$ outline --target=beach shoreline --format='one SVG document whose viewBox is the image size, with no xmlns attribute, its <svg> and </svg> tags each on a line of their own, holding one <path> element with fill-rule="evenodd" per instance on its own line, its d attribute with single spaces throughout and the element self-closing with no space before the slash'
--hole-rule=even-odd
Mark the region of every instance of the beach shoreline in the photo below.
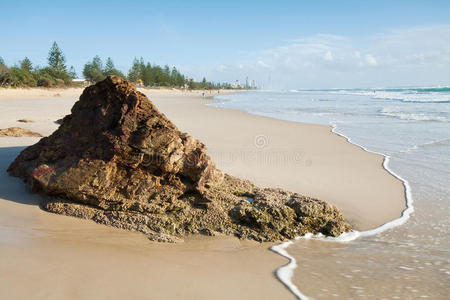
<svg viewBox="0 0 450 300">
<path fill-rule="evenodd" d="M 373 229 L 398 218 L 406 208 L 405 188 L 402 181 L 392 174 L 384 166 L 385 155 L 368 151 L 359 145 L 351 143 L 346 136 L 335 133 L 332 126 L 289 121 L 253 114 L 237 109 L 216 107 L 208 104 L 216 104 L 217 100 L 210 98 L 202 98 L 191 95 L 182 99 L 153 94 L 149 91 L 147 95 L 182 131 L 186 131 L 207 145 L 209 153 L 220 169 L 237 177 L 248 179 L 261 186 L 268 187 L 278 187 L 323 200 L 338 207 L 354 228 L 360 231 Z M 306 142 L 296 142 L 298 133 L 305 136 Z M 307 178 L 304 173 L 298 173 L 305 170 L 309 171 L 315 178 Z M 223 129 L 228 127 L 232 134 L 239 133 L 232 137 Z M 217 138 L 220 136 L 225 137 L 226 142 Z M 205 120 L 198 120 L 198 115 L 202 116 Z M 212 128 L 204 128 L 215 123 Z M 291 178 L 299 174 L 301 178 Z M 360 173 L 367 177 L 361 179 Z M 214 126 L 222 128 L 217 131 Z M 195 110 L 199 115 L 192 114 Z M 340 182 L 333 182 L 334 178 Z M 319 166 L 314 164 L 319 161 Z"/>
<path fill-rule="evenodd" d="M 2 138 L 0 141 L 4 192 L 0 197 L 0 234 L 4 241 L 0 246 L 1 262 L 1 290 L 12 293 L 17 290 L 21 281 L 20 276 L 27 272 L 27 266 L 33 266 L 33 272 L 28 279 L 36 281 L 35 292 L 42 286 L 50 283 L 52 270 L 72 269 L 59 280 L 59 288 L 43 297 L 55 299 L 65 294 L 74 299 L 79 296 L 104 297 L 125 292 L 112 283 L 126 280 L 114 266 L 108 265 L 107 261 L 134 260 L 124 267 L 127 275 L 136 274 L 147 276 L 145 269 L 138 267 L 144 262 L 155 267 L 150 275 L 153 284 L 139 280 L 136 284 L 135 296 L 151 293 L 169 298 L 177 298 L 182 290 L 186 299 L 211 297 L 216 289 L 223 290 L 222 299 L 238 297 L 269 299 L 276 297 L 289 298 L 294 296 L 272 276 L 276 269 L 288 261 L 266 250 L 274 244 L 260 244 L 231 237 L 190 237 L 182 245 L 152 244 L 142 235 L 103 226 L 89 221 L 50 214 L 41 210 L 37 204 L 38 195 L 27 194 L 20 180 L 8 176 L 5 171 L 9 164 L 23 147 L 37 142 L 39 138 Z M 206 105 L 215 102 L 216 93 L 208 94 L 203 98 L 200 91 L 190 92 L 163 90 L 139 89 L 170 119 L 183 131 L 188 132 L 208 146 L 208 152 L 219 168 L 235 176 L 251 180 L 260 186 L 280 187 L 327 201 L 339 207 L 353 226 L 360 230 L 373 228 L 399 217 L 405 207 L 404 190 L 402 183 L 383 168 L 384 157 L 363 150 L 332 131 L 330 126 L 292 122 L 254 115 L 237 110 L 218 108 Z M 48 135 L 58 127 L 55 121 L 69 112 L 83 89 L 28 90 L 0 90 L 0 105 L 5 113 L 0 123 L 0 128 L 18 126 Z M 99 283 L 109 288 L 93 293 L 95 285 L 91 284 L 85 294 L 78 294 L 73 291 L 82 278 L 72 278 L 86 273 L 83 267 L 93 273 L 87 277 L 98 284 L 97 277 L 108 272 L 112 275 Z M 359 198 L 372 181 L 385 188 L 389 192 L 373 195 L 364 201 Z M 190 277 L 188 282 L 171 291 L 170 281 L 182 282 Z M 70 262 L 63 259 L 61 251 L 76 258 Z M 194 253 L 198 264 L 183 264 L 183 260 L 190 261 Z M 25 247 L 36 247 L 33 255 L 29 257 Z M 88 261 L 95 266 L 100 264 L 101 268 L 94 271 L 87 265 Z M 23 118 L 34 120 L 34 123 L 16 123 Z M 139 258 L 131 258 L 136 248 L 140 249 Z M 92 253 L 93 259 L 88 259 L 79 253 Z M 220 282 L 237 288 L 231 290 L 221 286 Z M 160 294 L 150 288 L 161 285 Z M 346 179 L 332 184 L 333 179 L 340 177 Z M 383 202 L 370 202 L 387 195 Z M 153 276 L 158 272 L 165 272 L 165 277 Z M 195 284 L 195 278 L 208 284 Z M 347 187 L 354 187 L 354 191 L 346 191 Z M 101 256 L 102 251 L 106 251 L 109 255 Z M 305 170 L 309 172 L 311 178 L 305 175 Z M 351 170 L 339 170 L 347 166 Z M 15 294 L 3 294 L 6 298 Z M 330 174 L 326 179 L 321 174 Z M 365 177 L 358 176 L 359 170 Z M 119 247 L 122 252 L 114 252 Z M 168 265 L 170 270 L 163 271 Z M 299 132 L 302 140 L 298 141 Z"/>
</svg>

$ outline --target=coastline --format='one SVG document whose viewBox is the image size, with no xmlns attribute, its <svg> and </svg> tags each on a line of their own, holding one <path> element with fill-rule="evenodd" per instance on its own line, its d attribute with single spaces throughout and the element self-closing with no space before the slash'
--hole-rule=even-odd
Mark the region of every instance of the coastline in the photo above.
<svg viewBox="0 0 450 300">
<path fill-rule="evenodd" d="M 373 236 L 406 223 L 414 211 L 413 200 L 411 189 L 409 182 L 396 173 L 389 167 L 389 163 L 391 156 L 378 152 L 370 150 L 363 146 L 352 141 L 350 137 L 338 132 L 335 124 L 321 126 L 328 126 L 331 132 L 345 139 L 349 143 L 367 152 L 379 155 L 383 157 L 382 166 L 387 172 L 395 178 L 401 181 L 404 188 L 405 207 L 398 217 L 374 227 L 374 228 L 361 231 L 355 230 L 351 232 L 345 233 L 337 237 L 328 237 L 321 234 L 306 234 L 270 247 L 270 250 L 289 260 L 289 263 L 284 265 L 277 269 L 275 273 L 280 282 L 295 295 L 298 299 L 305 300 L 309 299 L 306 295 L 302 293 L 293 281 L 294 276 L 294 272 L 298 267 L 297 261 L 286 249 L 297 241 L 302 240 L 317 240 L 325 242 L 330 242 L 345 243 L 353 241 L 360 238 Z M 257 116 L 264 116 L 257 114 L 252 114 Z M 220 104 L 220 101 L 215 102 Z M 245 112 L 251 114 L 250 112 Z"/>
<path fill-rule="evenodd" d="M 384 155 L 367 151 L 367 150 L 348 141 L 346 137 L 335 133 L 331 125 L 320 125 L 289 121 L 251 114 L 240 110 L 210 106 L 216 100 L 191 97 L 178 98 L 148 93 L 149 98 L 181 129 L 207 144 L 209 153 L 220 169 L 238 177 L 248 179 L 261 186 L 278 187 L 321 199 L 336 206 L 343 212 L 344 216 L 356 230 L 363 231 L 375 228 L 399 217 L 406 208 L 404 183 L 384 168 Z M 298 140 L 299 136 L 306 141 Z"/>
<path fill-rule="evenodd" d="M 286 241 L 274 246 L 270 247 L 270 250 L 289 260 L 289 263 L 284 265 L 277 269 L 275 273 L 278 279 L 300 300 L 308 300 L 309 298 L 301 292 L 298 288 L 292 281 L 294 277 L 294 270 L 298 268 L 296 259 L 288 253 L 286 249 L 296 241 L 303 239 L 307 240 L 311 239 L 320 240 L 326 242 L 334 242 L 343 243 L 350 242 L 362 237 L 368 237 L 376 235 L 388 230 L 404 224 L 409 220 L 410 216 L 414 211 L 413 200 L 410 187 L 409 182 L 394 172 L 388 165 L 390 156 L 379 154 L 384 156 L 383 167 L 393 176 L 402 181 L 405 189 L 406 208 L 401 213 L 399 217 L 372 229 L 364 231 L 354 231 L 347 233 L 345 233 L 337 237 L 326 237 L 322 235 L 315 235 L 309 234 L 297 237 L 293 240 Z M 359 146 L 365 151 L 372 152 L 361 146 Z M 350 138 L 346 139 L 351 143 Z"/>
<path fill-rule="evenodd" d="M 59 264 L 75 271 L 60 279 L 61 288 L 49 296 L 54 298 L 70 293 L 81 278 L 71 278 L 74 274 L 81 277 L 86 272 L 79 264 L 90 270 L 80 253 L 92 253 L 95 260 L 86 260 L 95 265 L 101 264 L 101 268 L 89 277 L 94 281 L 105 272 L 111 272 L 109 279 L 113 282 L 123 277 L 118 269 L 107 265 L 107 261 L 115 261 L 138 249 L 141 257 L 125 267 L 127 276 L 134 273 L 148 276 L 139 266 L 143 261 L 155 267 L 156 272 L 166 272 L 166 277 L 151 276 L 152 285 L 139 281 L 138 286 L 142 288 L 141 293 L 152 292 L 150 287 L 162 286 L 160 297 L 177 298 L 176 290 L 171 291 L 170 281 L 182 282 L 191 276 L 190 283 L 177 288 L 190 298 L 205 299 L 214 294 L 214 289 L 220 289 L 224 298 L 239 297 L 270 299 L 276 297 L 292 298 L 292 294 L 273 278 L 272 272 L 286 261 L 283 257 L 273 255 L 266 249 L 272 245 L 262 245 L 229 237 L 205 238 L 195 237 L 175 246 L 150 243 L 141 235 L 99 225 L 92 222 L 50 214 L 40 210 L 36 203 L 39 196 L 27 194 L 20 180 L 11 178 L 3 171 L 5 192 L 0 197 L 1 212 L 0 236 L 6 237 L 0 248 L 1 256 L 10 259 L 0 262 L 3 271 L 0 276 L 5 279 L 14 269 L 15 264 L 19 265 L 16 275 L 1 281 L 4 290 L 21 282 L 20 275 L 27 271 L 27 266 L 32 265 L 38 270 L 29 279 L 34 280 L 43 276 L 36 289 L 51 282 L 49 275 L 53 268 L 61 268 Z M 312 130 L 313 134 L 306 137 L 317 147 L 317 140 L 334 135 L 335 150 L 347 160 L 356 158 L 371 160 L 370 169 L 378 166 L 375 176 L 387 177 L 380 156 L 366 152 L 336 134 L 327 126 L 284 121 L 252 115 L 238 110 L 222 109 L 204 105 L 213 102 L 208 95 L 203 99 L 200 92 L 183 93 L 179 91 L 140 89 L 183 131 L 188 132 L 209 146 L 209 152 L 219 168 L 236 176 L 250 179 L 263 186 L 278 186 L 287 188 L 282 184 L 287 174 L 281 174 L 278 165 L 292 178 L 296 174 L 293 170 L 308 171 L 315 167 L 316 157 L 321 157 L 324 152 L 311 156 L 307 145 L 292 150 L 292 133 L 299 129 L 304 133 Z M 47 135 L 59 126 L 53 122 L 66 114 L 83 89 L 57 91 L 51 90 L 38 94 L 17 92 L 13 97 L 0 91 L 0 106 L 5 98 L 18 100 L 15 110 L 3 110 L 8 113 L 0 123 L 0 128 L 18 126 L 34 130 Z M 4 170 L 20 149 L 11 147 L 24 146 L 37 142 L 37 138 L 2 138 L 0 142 L 2 150 L 10 152 L 9 156 L 0 156 Z M 350 212 L 352 224 L 362 230 L 381 225 L 385 219 L 400 213 L 402 205 L 396 205 L 389 214 L 363 221 L 364 212 L 353 213 L 347 209 L 343 213 Z M 101 280 L 100 285 L 108 285 L 110 294 L 96 294 L 95 296 L 117 295 L 118 286 Z M 37 106 L 25 111 L 21 100 L 30 103 L 28 99 L 38 100 Z M 60 251 L 78 257 L 71 262 L 64 261 Z M 28 258 L 24 247 L 36 246 L 35 254 Z M 18 240 L 9 241 L 7 232 L 18 232 Z M 35 123 L 16 123 L 19 118 L 35 119 Z M 193 254 L 198 255 L 198 265 L 185 263 L 193 259 Z M 219 282 L 225 282 L 225 286 L 243 287 L 235 290 L 220 287 Z M 398 185 L 391 199 L 400 199 Z M 319 198 L 341 207 L 334 199 Z M 312 195 L 299 187 L 295 187 L 299 193 Z M 269 179 L 261 169 L 270 169 Z M 121 249 L 121 253 L 106 249 L 111 247 Z M 47 111 L 33 114 L 36 107 Z M 276 135 L 281 132 L 288 135 L 281 139 Z M 107 258 L 101 255 L 102 251 L 110 251 Z M 201 266 L 201 272 L 190 273 Z M 208 283 L 199 285 L 194 279 Z M 317 172 L 321 172 L 325 169 L 319 165 Z M 74 299 L 80 294 L 71 294 Z M 353 147 L 352 153 L 345 152 Z M 170 264 L 170 271 L 164 270 Z M 211 289 L 204 288 L 210 283 Z M 161 253 L 154 249 L 164 249 Z M 89 290 L 95 290 L 95 284 Z M 236 294 L 239 289 L 244 292 Z M 287 186 L 293 186 L 291 181 Z"/>
<path fill-rule="evenodd" d="M 294 271 L 298 266 L 295 258 L 288 253 L 287 248 L 295 241 L 302 239 L 316 239 L 325 241 L 344 242 L 348 242 L 356 239 L 360 237 L 365 237 L 375 235 L 392 228 L 403 224 L 408 220 L 410 215 L 414 210 L 412 203 L 412 199 L 410 187 L 408 182 L 393 171 L 388 165 L 390 157 L 381 153 L 374 152 L 369 150 L 363 146 L 352 142 L 350 138 L 340 133 L 336 132 L 336 126 L 332 125 L 316 125 L 328 128 L 329 132 L 344 139 L 349 144 L 358 148 L 367 153 L 374 154 L 381 158 L 381 163 L 378 165 L 391 176 L 400 181 L 403 188 L 403 199 L 404 207 L 397 215 L 378 224 L 374 224 L 372 228 L 368 226 L 360 231 L 356 230 L 348 234 L 344 234 L 336 238 L 330 237 L 324 237 L 320 235 L 309 235 L 298 237 L 292 241 L 287 241 L 277 245 L 270 247 L 270 250 L 289 260 L 289 262 L 277 269 L 275 273 L 280 282 L 296 296 L 296 298 L 306 300 L 310 298 L 304 295 L 292 281 L 294 275 Z M 232 110 L 252 116 L 272 119 L 272 118 L 254 114 L 235 109 L 210 106 L 217 109 Z M 305 125 L 313 125 L 307 123 L 293 122 Z M 210 103 L 205 104 L 213 104 L 220 101 L 214 101 Z M 279 120 L 284 122 L 293 123 L 290 121 Z"/>
</svg>

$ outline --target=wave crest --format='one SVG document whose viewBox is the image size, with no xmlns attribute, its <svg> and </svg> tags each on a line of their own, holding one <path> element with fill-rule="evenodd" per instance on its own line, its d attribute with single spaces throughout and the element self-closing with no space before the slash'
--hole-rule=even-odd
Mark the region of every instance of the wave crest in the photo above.
<svg viewBox="0 0 450 300">
<path fill-rule="evenodd" d="M 392 117 L 403 120 L 422 121 L 448 122 L 450 122 L 450 117 L 442 116 L 438 116 L 422 113 L 412 113 L 397 111 L 393 109 L 389 108 L 383 108 L 380 112 L 381 115 L 385 116 Z"/>
</svg>

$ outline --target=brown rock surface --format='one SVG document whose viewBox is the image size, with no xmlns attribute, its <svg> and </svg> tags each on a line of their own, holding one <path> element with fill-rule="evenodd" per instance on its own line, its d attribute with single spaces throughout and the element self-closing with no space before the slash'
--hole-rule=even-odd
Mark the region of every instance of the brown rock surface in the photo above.
<svg viewBox="0 0 450 300">
<path fill-rule="evenodd" d="M 206 153 L 206 146 L 185 133 L 180 132 L 134 85 L 118 77 L 109 77 L 103 81 L 85 90 L 57 131 L 21 152 L 8 169 L 10 174 L 24 179 L 33 192 L 42 192 L 50 197 L 41 206 L 49 211 L 93 220 L 100 223 L 145 233 L 151 240 L 166 241 L 177 241 L 181 236 L 192 233 L 214 234 L 219 232 L 262 241 L 282 240 L 309 232 L 337 235 L 350 229 L 338 210 L 322 201 L 277 189 L 261 189 L 246 181 L 226 175 L 219 171 Z"/>
<path fill-rule="evenodd" d="M 0 130 L 0 137 L 42 137 L 42 135 L 36 132 L 34 132 L 30 130 L 18 127 L 9 127 L 11 128 L 1 129 Z"/>
</svg>

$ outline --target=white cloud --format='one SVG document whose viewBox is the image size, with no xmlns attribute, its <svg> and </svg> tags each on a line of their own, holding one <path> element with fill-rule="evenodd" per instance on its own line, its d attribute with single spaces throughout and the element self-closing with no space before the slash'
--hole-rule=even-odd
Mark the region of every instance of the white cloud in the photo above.
<svg viewBox="0 0 450 300">
<path fill-rule="evenodd" d="M 415 28 L 397 30 L 362 38 L 352 38 L 334 35 L 319 34 L 315 36 L 296 39 L 278 47 L 248 53 L 235 64 L 229 64 L 225 67 L 205 68 L 199 70 L 208 69 L 208 78 L 218 81 L 232 81 L 248 77 L 255 80 L 261 84 L 267 84 L 270 76 L 273 88 L 330 87 L 361 87 L 411 85 L 450 84 L 450 30 L 450 26 L 437 26 L 433 27 Z"/>
<path fill-rule="evenodd" d="M 370 66 L 376 66 L 377 64 L 377 60 L 370 54 L 366 54 L 365 59 L 366 63 Z"/>
<path fill-rule="evenodd" d="M 222 64 L 223 65 L 219 65 L 218 68 L 218 69 L 220 72 L 224 72 L 227 68 L 227 66 Z"/>
<path fill-rule="evenodd" d="M 265 61 L 259 60 L 257 61 L 257 65 L 261 66 L 265 68 L 267 68 L 270 66 L 268 65 L 264 62 Z"/>
</svg>

